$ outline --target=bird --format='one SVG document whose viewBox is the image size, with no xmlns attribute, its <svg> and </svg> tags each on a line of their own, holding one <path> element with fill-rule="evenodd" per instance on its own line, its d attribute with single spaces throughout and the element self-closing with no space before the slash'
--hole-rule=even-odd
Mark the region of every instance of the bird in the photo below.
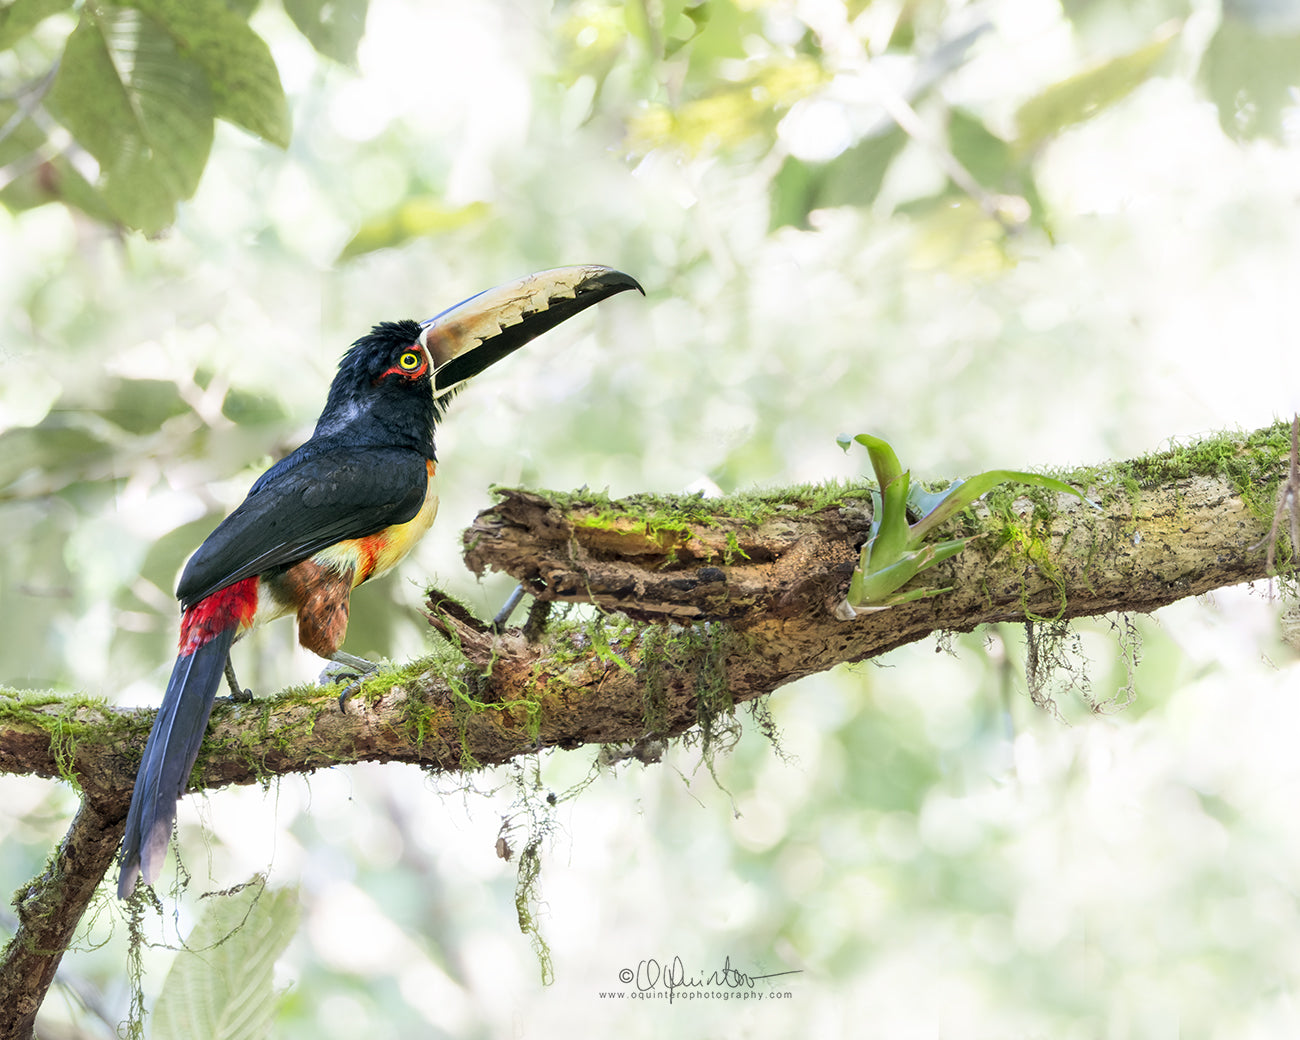
<svg viewBox="0 0 1300 1040">
<path fill-rule="evenodd" d="M 606 266 L 587 265 L 546 270 L 487 290 L 424 321 L 379 322 L 344 353 L 311 438 L 256 479 L 245 499 L 196 550 L 183 569 L 176 591 L 182 609 L 178 654 L 137 771 L 119 859 L 118 896 L 128 899 L 140 878 L 152 886 L 162 866 L 180 799 L 196 760 L 223 674 L 237 693 L 229 657 L 235 639 L 274 618 L 295 614 L 301 646 L 359 673 L 374 669 L 371 663 L 342 651 L 352 589 L 396 567 L 430 527 L 437 512 L 435 431 L 450 395 L 470 378 L 572 316 L 617 293 L 642 287 L 632 276 Z"/>
</svg>

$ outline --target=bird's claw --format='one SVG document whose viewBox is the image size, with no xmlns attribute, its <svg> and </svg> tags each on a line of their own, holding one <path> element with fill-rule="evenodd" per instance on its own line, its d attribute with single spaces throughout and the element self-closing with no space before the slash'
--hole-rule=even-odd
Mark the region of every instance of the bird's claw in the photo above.
<svg viewBox="0 0 1300 1040">
<path fill-rule="evenodd" d="M 346 708 L 348 700 L 361 689 L 361 678 L 358 677 L 341 691 L 338 698 L 338 703 L 340 712 L 346 712 Z"/>
<path fill-rule="evenodd" d="M 361 673 L 347 665 L 332 663 L 323 670 L 317 683 L 322 686 L 331 686 L 351 679 L 339 694 L 338 701 L 340 712 L 346 711 L 347 701 L 360 690 L 365 673 Z"/>
<path fill-rule="evenodd" d="M 250 703 L 253 698 L 252 689 L 240 687 L 231 662 L 228 657 L 224 667 L 224 674 L 230 693 L 230 700 L 234 703 Z"/>
<path fill-rule="evenodd" d="M 362 683 L 367 676 L 378 670 L 378 665 L 364 659 L 340 651 L 323 670 L 318 681 L 320 685 L 333 685 L 348 679 L 352 680 L 341 692 L 338 699 L 340 711 L 346 711 L 347 701 L 360 690 Z"/>
</svg>

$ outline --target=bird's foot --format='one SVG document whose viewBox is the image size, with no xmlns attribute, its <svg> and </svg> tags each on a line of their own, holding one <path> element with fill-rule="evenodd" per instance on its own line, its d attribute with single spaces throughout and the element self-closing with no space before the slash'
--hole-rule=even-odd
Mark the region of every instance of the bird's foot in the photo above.
<svg viewBox="0 0 1300 1040">
<path fill-rule="evenodd" d="M 339 696 L 340 711 L 346 711 L 347 701 L 359 690 L 364 679 L 378 670 L 378 664 L 340 650 L 335 652 L 330 659 L 331 663 L 322 671 L 319 679 L 320 685 L 333 684 L 349 679 L 353 680 L 342 690 Z"/>
<path fill-rule="evenodd" d="M 508 597 L 506 601 L 494 617 L 490 625 L 491 630 L 496 633 L 503 631 L 510 616 L 521 601 L 525 593 L 523 584 L 518 584 Z"/>
<path fill-rule="evenodd" d="M 234 671 L 231 661 L 227 658 L 224 670 L 224 675 L 230 691 L 232 701 L 243 703 L 251 702 L 253 698 L 251 689 L 241 688 Z"/>
<path fill-rule="evenodd" d="M 528 612 L 528 617 L 522 629 L 526 641 L 535 642 L 544 632 L 551 605 L 551 601 L 534 598 Z M 524 585 L 519 584 L 512 592 L 501 609 L 494 617 L 489 627 L 491 632 L 498 634 L 503 632 L 510 617 L 526 593 Z"/>
</svg>

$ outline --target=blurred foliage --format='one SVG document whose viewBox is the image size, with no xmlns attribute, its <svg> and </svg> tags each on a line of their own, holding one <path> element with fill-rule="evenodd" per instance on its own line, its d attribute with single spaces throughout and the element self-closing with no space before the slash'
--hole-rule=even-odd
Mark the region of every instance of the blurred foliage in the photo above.
<svg viewBox="0 0 1300 1040">
<path fill-rule="evenodd" d="M 349 65 L 355 61 L 357 48 L 364 31 L 368 0 L 285 0 L 284 9 L 295 25 L 321 54 Z M 256 4 L 256 0 L 247 4 L 246 18 Z"/>
<path fill-rule="evenodd" d="M 1267 18 L 1269 4 L 1225 4 L 1223 21 L 1206 50 L 1201 70 L 1202 82 L 1216 103 L 1220 122 L 1225 132 L 1240 140 L 1262 137 L 1284 139 L 1288 109 L 1294 111 L 1296 93 L 1300 86 L 1300 15 L 1293 13 L 1283 21 Z"/>
<path fill-rule="evenodd" d="M 217 118 L 224 119 L 282 148 L 290 143 L 289 108 L 267 43 L 246 24 L 253 5 L 226 4 L 225 0 L 134 0 L 128 3 L 88 2 L 78 5 L 47 0 L 11 0 L 0 14 L 0 45 L 7 60 L 0 75 L 8 99 L 0 155 L 0 200 L 13 210 L 58 200 L 77 207 L 91 216 L 155 234 L 173 223 L 176 203 L 192 196 L 207 163 Z M 295 21 L 323 53 L 343 59 L 355 51 L 365 6 L 312 3 L 291 4 Z M 88 166 L 98 168 L 92 184 L 79 170 Z M 321 17 L 325 6 L 337 12 L 337 19 Z"/>
<path fill-rule="evenodd" d="M 464 391 L 439 434 L 442 517 L 399 577 L 357 591 L 349 650 L 408 659 L 425 651 L 420 585 L 432 580 L 490 615 L 507 583 L 470 581 L 458 556 L 459 533 L 496 483 L 695 492 L 859 475 L 832 445 L 841 429 L 876 429 L 934 476 L 1140 455 L 1169 437 L 1264 424 L 1295 407 L 1294 271 L 1300 266 L 1294 38 L 1287 5 L 1144 0 L 615 3 L 99 2 L 13 0 L 0 5 L 0 574 L 1 680 L 154 704 L 175 651 L 174 580 L 185 558 L 268 465 L 308 435 L 341 350 L 375 320 L 426 316 L 505 278 L 563 263 L 608 262 L 637 275 L 651 294 L 569 323 Z M 203 907 L 196 894 L 271 868 L 273 884 L 300 888 L 304 923 L 277 969 L 293 982 L 275 1025 L 281 1036 L 557 1034 L 580 1012 L 598 1033 L 661 1035 L 660 1008 L 601 998 L 624 965 L 676 953 L 695 966 L 799 970 L 782 1005 L 673 1009 L 694 1033 L 882 1035 L 1134 1037 L 1294 1035 L 1297 978 L 1295 669 L 1265 592 L 1228 592 L 1148 618 L 1073 626 L 1043 691 L 1069 727 L 1029 703 L 1021 629 L 976 632 L 805 681 L 770 701 L 785 759 L 751 725 L 713 784 L 693 747 L 671 747 L 662 766 L 593 773 L 593 751 L 543 756 L 542 781 L 561 797 L 539 887 L 557 982 L 545 991 L 514 911 L 515 868 L 494 851 L 503 826 L 522 849 L 537 800 L 507 773 L 441 781 L 395 767 L 344 769 L 182 804 L 179 873 L 142 953 L 150 1002 Z M 124 910 L 106 895 L 65 967 L 44 1021 L 106 1036 L 128 1008 Z M 0 871 L 12 890 L 39 869 L 75 805 L 63 786 L 2 777 Z M 241 678 L 260 693 L 319 672 L 282 623 L 237 646 Z"/>
<path fill-rule="evenodd" d="M 663 147 L 779 158 L 772 194 L 772 224 L 806 227 L 810 211 L 828 206 L 871 206 L 907 135 L 879 109 L 935 102 L 927 114 L 930 145 L 944 149 L 988 191 L 1013 192 L 1028 203 L 1025 219 L 1043 221 L 1028 158 L 1049 139 L 1121 100 L 1155 73 L 1189 10 L 1176 4 L 1143 8 L 1135 22 L 1155 9 L 1168 20 L 1151 28 L 1152 40 L 1050 85 L 1021 105 L 1007 140 L 971 112 L 952 109 L 943 99 L 944 85 L 959 73 L 991 21 L 935 3 L 829 8 L 802 24 L 785 8 L 724 0 L 677 0 L 650 6 L 591 1 L 566 6 L 555 28 L 562 83 L 588 82 L 594 104 L 618 76 L 603 114 L 625 122 L 623 146 L 634 157 Z M 248 24 L 257 2 L 139 0 L 85 3 L 75 12 L 70 0 L 12 0 L 0 13 L 0 48 L 9 52 L 0 80 L 6 81 L 0 156 L 0 199 L 15 211 L 58 199 L 100 219 L 155 233 L 172 223 L 176 202 L 192 197 L 208 158 L 215 119 L 222 118 L 284 148 L 291 130 L 280 77 L 266 43 Z M 1279 136 L 1300 65 L 1300 20 L 1283 5 L 1243 2 L 1226 4 L 1222 22 L 1202 55 L 1201 76 L 1226 130 L 1240 137 Z M 288 0 L 284 13 L 323 56 L 353 64 L 365 24 L 367 1 Z M 847 80 L 856 80 L 857 104 L 846 106 L 835 157 L 811 160 L 780 146 L 778 128 L 794 108 L 837 100 Z M 344 258 L 456 226 L 474 211 L 447 208 L 434 200 L 406 200 L 344 250 Z M 837 28 L 855 44 L 827 53 L 820 39 Z M 1068 4 L 1070 17 L 1085 21 L 1105 4 Z M 90 181 L 81 170 L 99 168 Z"/>
<path fill-rule="evenodd" d="M 1015 146 L 1022 152 L 1032 151 L 1068 127 L 1096 115 L 1101 110 L 1123 99 L 1150 77 L 1159 64 L 1173 38 L 1173 30 L 1163 29 L 1155 41 L 1132 52 L 1106 61 L 1053 85 L 1021 106 L 1016 115 L 1017 135 Z"/>
<path fill-rule="evenodd" d="M 219 1037 L 225 1040 L 258 1040 L 273 1035 L 274 1016 L 282 997 L 272 986 L 273 966 L 293 936 L 299 919 L 296 893 L 286 889 L 267 891 L 261 878 L 236 892 L 226 893 L 211 901 L 187 938 L 187 947 L 175 958 L 154 1011 L 151 1035 L 158 1040 L 188 1040 L 195 1037 Z"/>
</svg>

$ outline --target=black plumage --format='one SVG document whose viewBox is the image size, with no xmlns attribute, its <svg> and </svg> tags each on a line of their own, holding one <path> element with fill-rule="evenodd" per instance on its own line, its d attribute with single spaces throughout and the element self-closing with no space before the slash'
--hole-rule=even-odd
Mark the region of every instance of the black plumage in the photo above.
<svg viewBox="0 0 1300 1040">
<path fill-rule="evenodd" d="M 355 585 L 396 565 L 431 524 L 438 504 L 430 483 L 435 463 L 434 425 L 455 386 L 538 335 L 612 294 L 641 287 L 628 274 L 590 265 L 542 272 L 483 293 L 422 324 L 410 320 L 378 324 L 344 353 L 311 439 L 256 480 L 243 503 L 218 526 L 185 566 L 177 591 L 183 610 L 179 654 L 143 754 L 128 815 L 120 860 L 118 895 L 129 895 L 140 876 L 152 884 L 161 868 L 180 797 L 194 765 L 233 642 L 243 631 L 272 617 L 296 613 L 301 644 L 326 658 L 366 666 L 341 650 L 347 627 L 350 594 Z"/>
</svg>

